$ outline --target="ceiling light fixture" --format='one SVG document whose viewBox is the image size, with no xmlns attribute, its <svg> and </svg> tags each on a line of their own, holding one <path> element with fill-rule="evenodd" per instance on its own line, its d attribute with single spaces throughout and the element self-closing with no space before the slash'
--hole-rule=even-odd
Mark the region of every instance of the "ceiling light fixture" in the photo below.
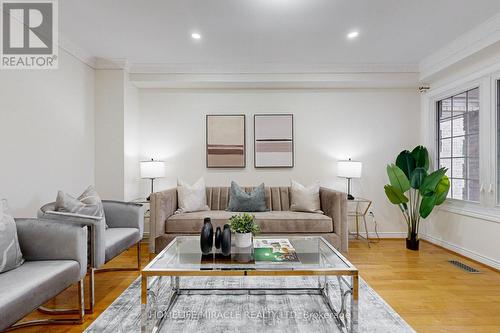
<svg viewBox="0 0 500 333">
<path fill-rule="evenodd" d="M 354 39 L 358 37 L 359 36 L 359 32 L 357 31 L 352 31 L 348 33 L 347 36 L 348 39 Z"/>
<path fill-rule="evenodd" d="M 191 36 L 193 39 L 197 40 L 201 39 L 201 35 L 198 33 L 192 33 Z"/>
</svg>

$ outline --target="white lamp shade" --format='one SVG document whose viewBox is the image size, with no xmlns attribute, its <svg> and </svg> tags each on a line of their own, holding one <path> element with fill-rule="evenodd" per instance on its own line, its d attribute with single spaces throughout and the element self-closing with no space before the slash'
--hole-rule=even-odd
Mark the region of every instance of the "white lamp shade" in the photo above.
<svg viewBox="0 0 500 333">
<path fill-rule="evenodd" d="M 141 161 L 140 164 L 140 174 L 141 178 L 152 178 L 150 179 L 165 177 L 165 163 L 162 161 L 155 161 L 151 160 L 149 161 Z"/>
<path fill-rule="evenodd" d="M 362 162 L 349 160 L 343 160 L 337 162 L 337 173 L 338 177 L 347 178 L 360 178 L 362 174 Z"/>
</svg>

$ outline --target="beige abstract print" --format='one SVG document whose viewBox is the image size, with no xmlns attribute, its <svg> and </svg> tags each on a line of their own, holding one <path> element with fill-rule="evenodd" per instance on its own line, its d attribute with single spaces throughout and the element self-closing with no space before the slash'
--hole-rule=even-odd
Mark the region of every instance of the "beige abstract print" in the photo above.
<svg viewBox="0 0 500 333">
<path fill-rule="evenodd" d="M 237 168 L 241 168 L 245 167 L 245 115 L 207 115 L 206 121 L 207 123 L 206 129 L 207 133 L 207 168 L 229 168 L 233 167 Z"/>
</svg>

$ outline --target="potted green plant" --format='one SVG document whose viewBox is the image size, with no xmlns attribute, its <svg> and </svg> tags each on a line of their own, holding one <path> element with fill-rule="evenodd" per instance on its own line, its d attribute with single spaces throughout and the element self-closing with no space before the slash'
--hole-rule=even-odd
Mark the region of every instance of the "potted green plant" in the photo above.
<svg viewBox="0 0 500 333">
<path fill-rule="evenodd" d="M 397 157 L 395 163 L 387 165 L 387 172 L 390 184 L 384 186 L 385 193 L 390 202 L 399 207 L 408 226 L 408 233 L 406 241 L 406 247 L 411 250 L 419 250 L 419 226 L 421 218 L 425 219 L 432 211 L 434 207 L 443 204 L 447 197 L 450 186 L 449 178 L 446 176 L 447 168 L 441 168 L 433 172 L 429 172 L 429 158 L 427 149 L 422 146 L 417 146 L 411 152 L 407 150 L 402 151 Z"/>
<path fill-rule="evenodd" d="M 252 236 L 260 232 L 260 227 L 255 222 L 255 216 L 247 213 L 243 213 L 243 214 L 231 216 L 229 220 L 231 231 L 235 233 L 235 247 L 248 247 L 252 245 Z"/>
</svg>

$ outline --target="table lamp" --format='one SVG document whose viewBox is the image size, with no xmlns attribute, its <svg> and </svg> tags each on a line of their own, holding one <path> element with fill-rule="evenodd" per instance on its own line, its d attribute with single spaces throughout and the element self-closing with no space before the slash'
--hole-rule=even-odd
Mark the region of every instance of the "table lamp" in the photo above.
<svg viewBox="0 0 500 333">
<path fill-rule="evenodd" d="M 154 179 L 159 178 L 165 177 L 165 163 L 162 161 L 156 161 L 152 159 L 148 161 L 140 161 L 140 174 L 141 178 L 146 179 L 151 179 L 151 193 L 154 193 Z M 146 200 L 150 200 L 151 194 Z"/>
<path fill-rule="evenodd" d="M 337 162 L 337 173 L 338 177 L 346 178 L 348 183 L 348 200 L 352 200 L 355 198 L 351 194 L 351 178 L 361 178 L 362 170 L 362 162 L 358 161 L 353 161 L 350 159 L 348 160 L 342 160 Z"/>
</svg>

